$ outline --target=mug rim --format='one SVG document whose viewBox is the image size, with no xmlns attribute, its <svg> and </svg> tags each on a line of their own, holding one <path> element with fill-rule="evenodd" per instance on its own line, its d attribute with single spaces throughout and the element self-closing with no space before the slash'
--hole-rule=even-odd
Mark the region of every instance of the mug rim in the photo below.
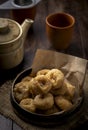
<svg viewBox="0 0 88 130">
<path fill-rule="evenodd" d="M 52 13 L 47 16 L 46 17 L 46 24 L 52 28 L 55 29 L 67 29 L 71 27 L 75 24 L 75 18 L 69 13 L 62 12 L 58 12 L 56 13 Z M 60 15 L 58 14 L 63 15 L 69 17 L 72 21 L 73 22 L 69 25 L 63 27 L 55 26 L 49 23 L 48 19 L 53 16 L 58 15 Z"/>
</svg>

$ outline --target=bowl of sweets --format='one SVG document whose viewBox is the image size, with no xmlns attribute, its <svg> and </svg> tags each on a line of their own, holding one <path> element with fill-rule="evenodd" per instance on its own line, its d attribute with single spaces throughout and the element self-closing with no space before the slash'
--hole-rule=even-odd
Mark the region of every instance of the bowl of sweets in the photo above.
<svg viewBox="0 0 88 130">
<path fill-rule="evenodd" d="M 47 126 L 51 126 L 59 124 L 64 123 L 64 121 L 69 120 L 79 109 L 83 101 L 83 94 L 80 94 L 78 88 L 75 86 L 71 84 L 71 82 L 66 79 L 63 72 L 59 69 L 56 68 L 48 69 L 45 68 L 40 70 L 35 73 L 32 72 L 32 68 L 28 68 L 19 74 L 18 74 L 14 81 L 12 85 L 11 94 L 11 103 L 13 107 L 14 112 L 22 119 L 28 122 L 32 123 L 36 125 Z"/>
</svg>

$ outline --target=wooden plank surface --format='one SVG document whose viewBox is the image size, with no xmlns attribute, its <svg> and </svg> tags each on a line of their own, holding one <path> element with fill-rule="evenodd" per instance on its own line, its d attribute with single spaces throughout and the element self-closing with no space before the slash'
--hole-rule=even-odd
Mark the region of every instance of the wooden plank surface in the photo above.
<svg viewBox="0 0 88 130">
<path fill-rule="evenodd" d="M 27 38 L 25 44 L 25 51 L 24 58 L 23 62 L 21 66 L 21 70 L 24 69 L 32 64 L 32 61 L 34 56 L 37 49 L 37 48 L 46 49 L 55 50 L 55 49 L 51 47 L 50 43 L 47 38 L 46 34 L 45 25 L 45 19 L 48 14 L 55 12 L 63 11 L 67 12 L 71 14 L 75 17 L 76 21 L 75 26 L 73 38 L 71 44 L 68 49 L 61 51 L 62 52 L 69 54 L 87 59 L 88 59 L 88 0 L 82 0 L 84 1 L 78 0 L 41 0 L 41 1 L 37 6 L 37 10 L 36 14 L 35 21 L 31 30 L 29 30 Z M 0 115 L 0 130 L 21 130 L 21 128 L 13 122 L 10 120 Z M 9 10 L 0 10 L 0 17 L 6 17 L 11 18 Z M 1 72 L 0 74 L 0 84 L 1 84 L 7 80 L 8 80 L 7 76 L 3 77 Z M 3 74 L 6 73 L 5 71 Z M 11 76 L 8 77 L 11 78 Z M 37 130 L 37 128 L 35 129 Z"/>
</svg>

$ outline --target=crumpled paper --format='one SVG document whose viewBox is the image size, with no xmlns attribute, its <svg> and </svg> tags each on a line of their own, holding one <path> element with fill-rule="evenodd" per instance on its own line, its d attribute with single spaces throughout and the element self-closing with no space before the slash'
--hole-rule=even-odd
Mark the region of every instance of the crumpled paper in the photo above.
<svg viewBox="0 0 88 130">
<path fill-rule="evenodd" d="M 47 69 L 57 68 L 61 70 L 64 74 L 66 78 L 66 80 L 67 78 L 69 82 L 70 81 L 72 85 L 76 86 L 77 96 L 81 94 L 83 89 L 83 87 L 86 71 L 87 64 L 87 60 L 85 59 L 84 59 L 70 55 L 69 55 L 62 53 L 49 50 L 38 49 L 35 55 L 32 66 L 33 72 L 34 73 L 35 73 L 40 70 L 46 68 L 44 69 L 48 68 Z"/>
</svg>

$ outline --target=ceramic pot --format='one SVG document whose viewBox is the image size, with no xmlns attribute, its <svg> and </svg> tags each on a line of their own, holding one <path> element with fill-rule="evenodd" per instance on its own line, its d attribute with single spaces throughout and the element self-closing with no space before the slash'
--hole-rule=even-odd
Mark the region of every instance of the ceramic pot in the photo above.
<svg viewBox="0 0 88 130">
<path fill-rule="evenodd" d="M 21 24 L 23 25 L 21 25 L 15 21 L 10 19 L 2 18 L 0 18 L 0 69 L 10 69 L 15 67 L 20 64 L 23 59 L 24 53 L 24 43 L 28 30 L 33 22 L 33 20 L 29 19 L 25 19 L 25 21 Z"/>
</svg>

